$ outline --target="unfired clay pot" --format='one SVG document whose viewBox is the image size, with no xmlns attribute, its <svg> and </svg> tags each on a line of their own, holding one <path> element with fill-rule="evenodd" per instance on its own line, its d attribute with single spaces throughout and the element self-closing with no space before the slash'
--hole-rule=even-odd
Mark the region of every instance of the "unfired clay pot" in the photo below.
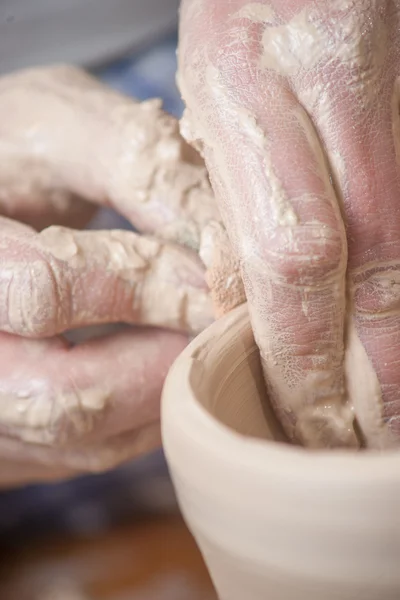
<svg viewBox="0 0 400 600">
<path fill-rule="evenodd" d="M 266 402 L 258 351 L 253 338 L 246 307 L 242 306 L 217 322 L 193 341 L 176 362 L 167 378 L 163 398 L 163 431 L 165 450 L 183 514 L 204 556 L 221 600 L 400 600 L 400 453 L 348 452 L 344 451 L 314 452 L 287 444 Z"/>
</svg>

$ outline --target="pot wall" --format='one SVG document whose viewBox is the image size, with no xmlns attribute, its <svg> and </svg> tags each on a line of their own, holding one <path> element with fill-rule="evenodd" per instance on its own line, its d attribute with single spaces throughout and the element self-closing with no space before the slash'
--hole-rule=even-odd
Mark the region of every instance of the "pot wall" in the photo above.
<svg viewBox="0 0 400 600">
<path fill-rule="evenodd" d="M 164 447 L 183 514 L 204 556 L 221 600 L 398 600 L 400 596 L 400 453 L 313 452 L 288 445 L 266 403 L 258 355 L 245 306 L 241 307 L 213 325 L 195 340 L 177 360 L 166 381 L 162 410 Z"/>
</svg>

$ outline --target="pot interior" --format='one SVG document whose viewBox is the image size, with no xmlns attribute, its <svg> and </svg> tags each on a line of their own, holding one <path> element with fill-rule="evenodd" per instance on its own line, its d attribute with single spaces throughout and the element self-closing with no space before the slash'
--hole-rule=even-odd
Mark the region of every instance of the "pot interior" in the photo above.
<svg viewBox="0 0 400 600">
<path fill-rule="evenodd" d="M 216 328 L 215 335 L 195 352 L 194 361 L 190 374 L 192 388 L 196 390 L 196 399 L 209 414 L 222 424 L 238 433 L 252 438 L 265 439 L 288 443 L 286 438 L 269 402 L 264 381 L 258 348 L 254 340 L 247 312 L 243 310 L 235 314 L 225 327 Z"/>
</svg>

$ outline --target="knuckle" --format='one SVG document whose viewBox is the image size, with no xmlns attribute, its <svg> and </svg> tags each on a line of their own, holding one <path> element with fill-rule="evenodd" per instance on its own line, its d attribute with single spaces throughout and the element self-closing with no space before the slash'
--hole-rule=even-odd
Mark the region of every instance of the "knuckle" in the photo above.
<svg viewBox="0 0 400 600">
<path fill-rule="evenodd" d="M 313 234 L 311 228 L 292 227 L 290 228 L 279 228 L 261 244 L 261 252 L 257 257 L 252 256 L 245 262 L 250 263 L 258 262 L 261 269 L 269 274 L 270 278 L 280 283 L 303 286 L 324 285 L 335 279 L 346 270 L 346 250 L 340 233 L 337 229 L 324 228 L 322 236 L 319 228 L 315 229 Z"/>
<path fill-rule="evenodd" d="M 382 319 L 386 317 L 397 316 L 400 312 L 400 264 L 383 264 L 369 268 L 368 266 L 352 273 L 352 293 L 355 309 L 360 316 L 370 320 Z"/>
<path fill-rule="evenodd" d="M 49 336 L 57 332 L 61 323 L 65 321 L 65 303 L 61 301 L 61 287 L 51 262 L 41 257 L 22 266 L 10 276 L 8 283 L 8 288 L 6 312 L 6 329 L 16 334 L 31 337 Z"/>
</svg>

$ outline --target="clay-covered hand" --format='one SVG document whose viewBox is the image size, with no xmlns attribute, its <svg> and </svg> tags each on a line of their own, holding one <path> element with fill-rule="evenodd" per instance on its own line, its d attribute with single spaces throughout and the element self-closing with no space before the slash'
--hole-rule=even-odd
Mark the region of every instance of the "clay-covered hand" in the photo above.
<svg viewBox="0 0 400 600">
<path fill-rule="evenodd" d="M 372 447 L 388 447 L 400 441 L 400 226 L 399 195 L 400 122 L 399 118 L 400 4 L 398 0 L 263 0 L 185 1 L 182 6 L 178 80 L 188 108 L 182 124 L 182 133 L 202 150 L 233 246 L 241 264 L 255 335 L 259 346 L 271 398 L 290 438 L 310 446 L 357 446 L 361 441 Z"/>
<path fill-rule="evenodd" d="M 213 320 L 213 311 L 200 252 L 212 263 L 216 254 L 215 240 L 224 235 L 204 164 L 180 136 L 177 121 L 163 112 L 158 100 L 139 104 L 112 91 L 76 68 L 62 67 L 21 72 L 0 80 L 0 337 L 0 486 L 103 469 L 159 445 L 159 398 L 168 367 L 190 338 Z M 85 231 L 67 228 L 82 226 L 93 212 L 93 205 L 112 206 L 147 236 L 127 231 Z M 62 333 L 79 327 L 120 322 L 142 326 L 77 345 L 69 345 Z"/>
</svg>

